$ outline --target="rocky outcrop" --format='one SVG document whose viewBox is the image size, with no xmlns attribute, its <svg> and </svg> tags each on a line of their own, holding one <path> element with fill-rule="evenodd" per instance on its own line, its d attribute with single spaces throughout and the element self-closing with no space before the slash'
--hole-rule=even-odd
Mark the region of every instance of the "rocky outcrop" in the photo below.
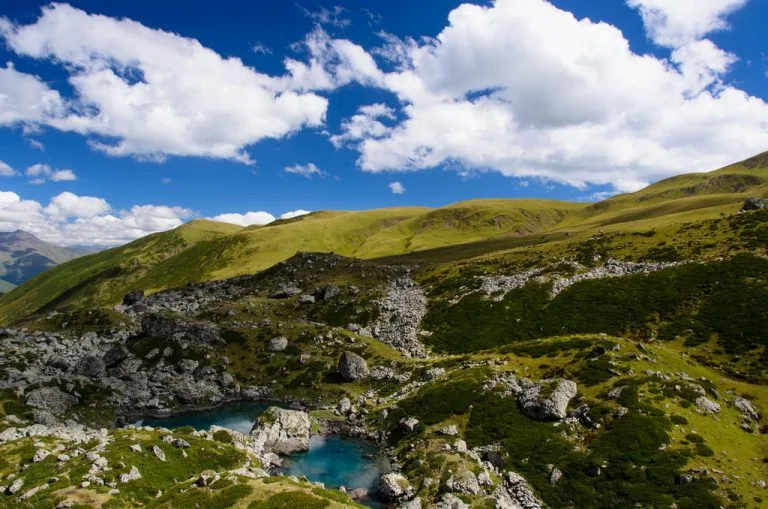
<svg viewBox="0 0 768 509">
<path fill-rule="evenodd" d="M 460 468 L 457 472 L 451 475 L 446 481 L 444 485 L 444 490 L 448 492 L 459 493 L 474 495 L 480 493 L 481 488 L 476 475 L 466 468 Z"/>
<path fill-rule="evenodd" d="M 768 208 L 768 199 L 764 198 L 751 197 L 746 200 L 741 209 L 741 212 L 746 212 L 751 211 L 762 210 Z"/>
<path fill-rule="evenodd" d="M 484 390 L 499 390 L 503 396 L 515 396 L 522 412 L 530 418 L 540 420 L 563 420 L 567 415 L 567 409 L 570 402 L 577 394 L 577 384 L 573 381 L 562 379 L 546 379 L 535 382 L 526 378 L 519 378 L 511 373 L 501 373 L 484 385 Z"/>
<path fill-rule="evenodd" d="M 494 494 L 496 501 L 496 505 L 497 509 L 542 509 L 543 503 L 538 499 L 525 479 L 513 472 L 508 472 L 504 480 L 504 484 L 498 488 Z"/>
<path fill-rule="evenodd" d="M 546 274 L 543 269 L 539 268 L 516 274 L 500 276 L 479 276 L 480 284 L 480 291 L 493 300 L 500 301 L 512 290 L 523 287 L 531 283 L 552 283 L 551 297 L 553 298 L 570 286 L 579 282 L 587 280 L 626 276 L 641 273 L 645 274 L 665 269 L 680 264 L 678 263 L 644 263 L 626 262 L 610 259 L 602 265 L 588 270 L 577 262 L 564 261 L 560 264 L 571 271 L 576 271 L 576 274 L 565 277 L 555 274 Z"/>
<path fill-rule="evenodd" d="M 338 363 L 338 371 L 344 381 L 356 381 L 368 377 L 370 373 L 367 363 L 364 358 L 353 352 L 346 351 L 341 354 Z"/>
<path fill-rule="evenodd" d="M 144 334 L 148 336 L 169 338 L 181 341 L 187 341 L 191 343 L 213 346 L 221 346 L 227 343 L 218 335 L 214 327 L 209 324 L 189 322 L 166 317 L 159 314 L 150 314 L 143 317 L 141 324 L 141 329 Z"/>
<path fill-rule="evenodd" d="M 406 477 L 398 473 L 389 473 L 382 476 L 378 485 L 377 494 L 386 502 L 394 503 L 409 498 L 413 495 L 413 489 Z"/>
<path fill-rule="evenodd" d="M 79 424 L 70 424 L 50 426 L 35 424 L 30 426 L 17 428 L 14 427 L 8 428 L 0 432 L 0 443 L 4 443 L 26 437 L 51 437 L 70 442 L 81 443 L 96 441 L 100 443 L 106 443 L 108 436 L 107 429 L 96 430 Z"/>
<path fill-rule="evenodd" d="M 750 401 L 744 398 L 738 397 L 734 399 L 733 403 L 736 408 L 745 418 L 750 420 L 757 421 L 759 417 L 757 411 Z"/>
<path fill-rule="evenodd" d="M 455 495 L 449 493 L 443 495 L 434 505 L 435 509 L 469 509 L 470 506 L 462 501 L 462 500 Z"/>
<path fill-rule="evenodd" d="M 295 410 L 289 410 L 276 407 L 271 407 L 258 418 L 251 432 L 251 436 L 254 440 L 253 449 L 258 453 L 271 452 L 279 454 L 291 454 L 296 452 L 307 451 L 309 447 L 310 433 L 311 428 L 309 416 L 306 412 Z"/>
<path fill-rule="evenodd" d="M 530 418 L 541 420 L 560 420 L 566 418 L 568 405 L 577 393 L 577 386 L 575 382 L 567 380 L 544 380 L 523 390 L 518 397 L 518 402 L 523 413 Z"/>
<path fill-rule="evenodd" d="M 716 414 L 720 413 L 721 409 L 720 405 L 717 403 L 704 396 L 699 396 L 695 401 L 696 406 L 702 410 L 706 413 L 711 414 Z"/>
<path fill-rule="evenodd" d="M 26 400 L 27 405 L 31 407 L 51 412 L 55 415 L 60 416 L 68 412 L 77 404 L 78 400 L 75 396 L 69 394 L 62 391 L 56 387 L 44 387 L 35 389 L 28 394 Z"/>
<path fill-rule="evenodd" d="M 123 305 L 128 306 L 134 306 L 143 303 L 145 300 L 145 294 L 143 290 L 135 290 L 130 292 L 123 297 Z"/>
<path fill-rule="evenodd" d="M 270 298 L 275 299 L 287 299 L 302 293 L 302 289 L 301 289 L 294 283 L 288 283 L 280 286 L 276 291 L 269 295 Z"/>
<path fill-rule="evenodd" d="M 374 337 L 380 341 L 391 346 L 407 356 L 412 357 L 426 357 L 426 349 L 419 339 L 420 324 L 427 310 L 427 299 L 422 288 L 408 276 L 402 276 L 397 278 L 391 283 L 386 296 L 378 301 L 379 317 L 373 327 L 372 332 Z"/>
<path fill-rule="evenodd" d="M 284 337 L 280 336 L 280 337 L 271 338 L 267 343 L 267 352 L 277 353 L 282 352 L 288 347 L 288 339 Z"/>
</svg>

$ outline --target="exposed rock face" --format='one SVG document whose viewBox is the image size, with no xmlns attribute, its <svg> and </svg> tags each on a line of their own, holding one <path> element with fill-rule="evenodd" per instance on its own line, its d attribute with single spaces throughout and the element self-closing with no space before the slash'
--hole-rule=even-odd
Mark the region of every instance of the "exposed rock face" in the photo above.
<svg viewBox="0 0 768 509">
<path fill-rule="evenodd" d="M 758 414 L 756 410 L 750 401 L 743 398 L 738 397 L 733 400 L 734 406 L 741 412 L 743 416 L 751 420 L 758 421 Z"/>
<path fill-rule="evenodd" d="M 461 499 L 454 495 L 449 493 L 450 494 L 444 494 L 438 502 L 434 505 L 435 509 L 469 509 L 469 505 L 463 502 Z"/>
<path fill-rule="evenodd" d="M 89 356 L 82 359 L 78 367 L 78 371 L 85 376 L 93 378 L 103 378 L 106 374 L 106 368 L 104 362 L 100 356 Z"/>
<path fill-rule="evenodd" d="M 387 295 L 378 302 L 380 314 L 373 328 L 373 334 L 375 338 L 389 345 L 410 357 L 426 357 L 426 349 L 419 339 L 420 324 L 427 310 L 427 299 L 421 287 L 408 276 L 397 277 L 391 284 Z"/>
<path fill-rule="evenodd" d="M 275 299 L 287 299 L 302 293 L 302 291 L 295 283 L 283 284 L 276 292 L 275 292 L 270 295 L 270 298 Z"/>
<path fill-rule="evenodd" d="M 143 318 L 141 324 L 142 332 L 148 336 L 163 337 L 187 341 L 194 343 L 212 346 L 220 346 L 225 344 L 224 340 L 218 336 L 213 326 L 208 324 L 192 323 L 165 317 L 158 314 L 149 314 Z"/>
<path fill-rule="evenodd" d="M 721 409 L 720 405 L 717 403 L 704 396 L 700 396 L 695 400 L 695 404 L 701 409 L 705 412 L 711 414 L 715 414 L 720 413 Z"/>
<path fill-rule="evenodd" d="M 283 352 L 288 346 L 288 339 L 284 337 L 276 337 L 271 339 L 267 343 L 267 349 L 269 352 L 276 353 Z"/>
<path fill-rule="evenodd" d="M 129 357 L 129 352 L 125 346 L 121 344 L 117 344 L 110 349 L 105 354 L 103 358 L 103 362 L 106 367 L 111 367 L 115 366 L 120 363 L 124 360 Z"/>
<path fill-rule="evenodd" d="M 587 280 L 626 276 L 634 274 L 655 272 L 679 264 L 677 263 L 642 263 L 626 262 L 610 259 L 604 265 L 587 270 L 580 264 L 573 262 L 562 262 L 571 268 L 581 272 L 569 277 L 544 275 L 542 269 L 533 269 L 522 273 L 505 276 L 479 276 L 481 283 L 480 291 L 497 301 L 502 301 L 508 292 L 534 282 L 541 283 L 551 282 L 553 286 L 552 291 L 553 298 L 570 286 L 578 282 Z"/>
<path fill-rule="evenodd" d="M 449 436 L 456 436 L 459 434 L 459 430 L 457 426 L 455 425 L 449 425 L 444 427 L 437 431 L 442 435 Z"/>
<path fill-rule="evenodd" d="M 346 351 L 341 354 L 338 364 L 338 372 L 345 381 L 354 381 L 368 377 L 370 373 L 367 363 L 364 358 L 350 351 Z"/>
<path fill-rule="evenodd" d="M 761 210 L 768 208 L 768 199 L 762 198 L 752 197 L 746 200 L 741 210 L 743 212 Z"/>
<path fill-rule="evenodd" d="M 382 476 L 379 483 L 377 493 L 382 499 L 388 502 L 397 502 L 412 496 L 413 490 L 409 482 L 402 474 L 396 473 L 389 473 Z"/>
<path fill-rule="evenodd" d="M 56 387 L 43 387 L 34 390 L 29 393 L 26 399 L 26 403 L 31 407 L 48 411 L 56 415 L 61 415 L 70 411 L 73 406 L 77 404 L 78 400 L 75 396 L 65 393 Z"/>
<path fill-rule="evenodd" d="M 504 485 L 499 487 L 494 494 L 496 498 L 496 507 L 499 509 L 541 509 L 544 505 L 535 495 L 525 479 L 513 472 L 509 472 L 505 478 Z"/>
<path fill-rule="evenodd" d="M 577 393 L 577 386 L 575 382 L 567 380 L 543 380 L 523 390 L 518 397 L 518 402 L 523 413 L 531 418 L 541 420 L 561 420 L 567 416 L 567 406 Z"/>
<path fill-rule="evenodd" d="M 309 416 L 306 412 L 295 410 L 288 410 L 276 407 L 271 407 L 259 417 L 251 432 L 254 442 L 253 449 L 260 453 L 271 452 L 279 454 L 289 454 L 308 450 L 310 437 L 310 421 Z"/>
<path fill-rule="evenodd" d="M 297 304 L 301 305 L 305 305 L 314 304 L 316 301 L 315 297 L 312 295 L 309 295 L 305 294 L 300 296 L 297 300 Z"/>
<path fill-rule="evenodd" d="M 319 299 L 325 301 L 330 300 L 337 297 L 341 294 L 341 289 L 335 285 L 330 284 L 317 291 L 315 296 Z"/>
<path fill-rule="evenodd" d="M 143 290 L 135 290 L 130 292 L 123 297 L 123 305 L 128 306 L 134 306 L 138 304 L 143 303 L 145 299 L 145 294 Z"/>
<path fill-rule="evenodd" d="M 481 492 L 481 488 L 477 478 L 473 472 L 465 468 L 461 468 L 460 470 L 449 477 L 444 486 L 445 490 L 449 492 L 460 493 L 475 495 Z"/>
</svg>

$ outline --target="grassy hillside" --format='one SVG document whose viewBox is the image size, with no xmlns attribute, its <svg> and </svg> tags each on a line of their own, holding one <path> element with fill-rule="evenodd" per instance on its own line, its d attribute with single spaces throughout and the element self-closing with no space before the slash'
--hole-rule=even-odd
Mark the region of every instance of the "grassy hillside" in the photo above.
<svg viewBox="0 0 768 509">
<path fill-rule="evenodd" d="M 175 230 L 148 236 L 124 246 L 85 256 L 55 267 L 29 281 L 24 285 L 11 291 L 0 300 L 0 320 L 7 321 L 38 311 L 43 312 L 63 302 L 89 302 L 108 303 L 117 302 L 125 292 L 125 288 L 131 288 L 158 264 L 199 243 L 209 242 L 219 236 L 231 234 L 241 229 L 237 226 L 209 221 L 193 221 Z"/>
<path fill-rule="evenodd" d="M 536 250 L 539 256 L 559 255 L 596 235 L 632 236 L 632 245 L 645 244 L 648 249 L 659 248 L 664 239 L 679 235 L 681 226 L 692 222 L 711 221 L 738 211 L 746 197 L 768 195 L 768 155 L 764 154 L 714 172 L 684 175 L 662 181 L 636 193 L 617 196 L 596 204 L 534 200 L 492 199 L 467 201 L 437 209 L 412 207 L 361 211 L 324 211 L 262 227 L 245 228 L 208 221 L 194 221 L 175 230 L 149 236 L 127 245 L 70 262 L 51 270 L 0 298 L 0 323 L 9 323 L 35 312 L 44 312 L 60 306 L 112 306 L 129 290 L 140 288 L 150 292 L 193 282 L 224 278 L 260 271 L 301 251 L 334 252 L 345 256 L 407 263 L 448 262 L 513 250 Z M 635 235 L 652 230 L 655 238 L 647 241 Z M 689 232 L 691 244 L 697 242 L 696 235 Z"/>
</svg>

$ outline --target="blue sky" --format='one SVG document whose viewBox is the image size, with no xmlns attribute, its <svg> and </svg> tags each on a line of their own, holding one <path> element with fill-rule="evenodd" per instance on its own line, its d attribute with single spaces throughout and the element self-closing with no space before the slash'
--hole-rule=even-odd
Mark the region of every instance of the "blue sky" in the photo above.
<svg viewBox="0 0 768 509">
<path fill-rule="evenodd" d="M 569 200 L 593 200 L 633 190 L 674 174 L 709 170 L 768 149 L 768 50 L 760 24 L 768 15 L 765 0 L 503 0 L 476 2 L 417 0 L 300 2 L 236 0 L 170 2 L 74 0 L 65 4 L 16 0 L 0 5 L 0 142 L 0 230 L 25 229 L 59 244 L 113 245 L 199 217 L 212 217 L 245 224 L 263 223 L 288 212 L 328 209 L 358 209 L 411 205 L 436 206 L 479 197 L 535 197 Z"/>
</svg>

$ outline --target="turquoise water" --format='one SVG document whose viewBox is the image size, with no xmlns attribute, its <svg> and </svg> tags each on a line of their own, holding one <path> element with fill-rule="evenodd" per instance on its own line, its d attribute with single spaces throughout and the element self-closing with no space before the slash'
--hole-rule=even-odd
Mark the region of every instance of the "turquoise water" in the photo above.
<svg viewBox="0 0 768 509">
<path fill-rule="evenodd" d="M 197 430 L 207 430 L 213 425 L 224 427 L 247 434 L 249 433 L 257 417 L 267 409 L 269 405 L 263 403 L 249 402 L 233 402 L 214 409 L 201 411 L 162 418 L 151 418 L 145 419 L 139 424 L 155 427 L 165 427 L 171 429 L 187 426 L 191 426 Z"/>
<path fill-rule="evenodd" d="M 333 436 L 316 436 L 311 439 L 309 451 L 283 458 L 283 466 L 279 471 L 286 475 L 304 476 L 312 481 L 324 483 L 328 488 L 345 487 L 349 490 L 363 488 L 373 492 L 380 476 L 388 471 L 388 462 L 375 445 L 365 441 L 335 435 Z M 242 402 L 233 402 L 217 408 L 164 418 L 146 419 L 138 424 L 156 427 L 175 428 L 189 426 L 199 430 L 207 430 L 213 424 L 245 433 L 249 433 L 256 418 L 270 406 L 262 403 Z M 374 507 L 379 506 L 371 500 L 365 500 L 361 503 Z"/>
<path fill-rule="evenodd" d="M 284 463 L 281 471 L 287 475 L 305 476 L 312 481 L 320 481 L 330 488 L 336 488 L 343 486 L 348 490 L 362 488 L 373 491 L 377 484 L 380 476 L 388 470 L 388 464 L 386 458 L 380 452 L 375 445 L 368 442 L 334 435 L 335 436 L 316 436 L 311 439 L 309 451 L 284 458 Z"/>
</svg>

